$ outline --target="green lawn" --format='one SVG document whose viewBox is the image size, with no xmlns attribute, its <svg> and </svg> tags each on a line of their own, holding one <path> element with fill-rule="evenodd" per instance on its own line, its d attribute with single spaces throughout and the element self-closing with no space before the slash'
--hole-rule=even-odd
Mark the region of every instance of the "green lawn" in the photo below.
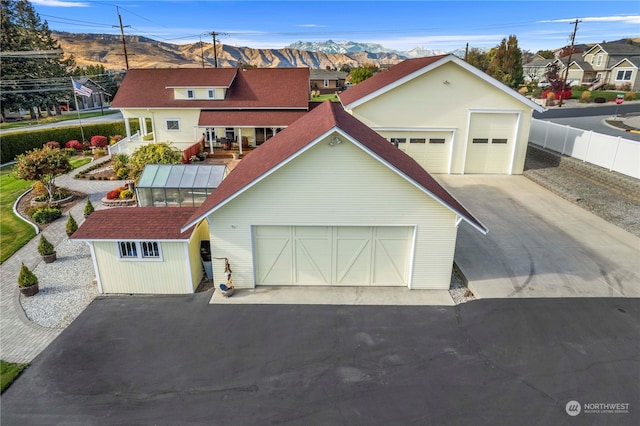
<svg viewBox="0 0 640 426">
<path fill-rule="evenodd" d="M 312 97 L 311 100 L 311 101 L 316 102 L 322 102 L 328 99 L 329 99 L 333 102 L 338 102 L 338 99 L 336 95 L 334 94 L 325 94 L 316 97 Z"/>
<path fill-rule="evenodd" d="M 56 116 L 48 117 L 38 120 L 25 120 L 21 121 L 0 123 L 0 129 L 9 129 L 27 127 L 34 125 L 54 122 L 58 122 L 78 119 L 78 114 L 75 112 L 69 112 Z M 80 118 L 84 119 L 104 115 L 114 114 L 120 112 L 117 110 L 105 110 L 104 112 L 98 111 L 84 112 L 80 114 Z"/>
<path fill-rule="evenodd" d="M 609 101 L 616 99 L 617 95 L 620 94 L 624 95 L 627 93 L 624 91 L 600 91 L 596 90 L 596 91 L 591 92 L 590 103 L 596 98 L 602 97 Z M 572 99 L 580 99 L 582 94 L 584 91 L 572 89 Z M 640 92 L 635 92 L 635 100 L 640 100 Z"/>
<path fill-rule="evenodd" d="M 13 174 L 14 165 L 10 165 L 0 168 L 0 262 L 1 264 L 36 235 L 34 228 L 29 224 L 16 216 L 13 212 L 13 206 L 18 197 L 23 193 L 28 190 L 33 182 L 19 179 Z"/>
<path fill-rule="evenodd" d="M 0 360 L 0 381 L 1 387 L 0 392 L 4 392 L 4 391 L 19 375 L 29 364 L 15 364 Z"/>
<path fill-rule="evenodd" d="M 13 213 L 13 206 L 18 197 L 23 193 L 29 189 L 33 181 L 25 181 L 17 178 L 13 173 L 14 165 L 9 165 L 4 167 L 0 168 L 0 263 L 4 262 L 12 255 L 29 241 L 36 235 L 33 226 L 19 218 Z M 70 163 L 74 169 L 79 167 L 91 161 L 90 157 L 70 157 Z"/>
</svg>

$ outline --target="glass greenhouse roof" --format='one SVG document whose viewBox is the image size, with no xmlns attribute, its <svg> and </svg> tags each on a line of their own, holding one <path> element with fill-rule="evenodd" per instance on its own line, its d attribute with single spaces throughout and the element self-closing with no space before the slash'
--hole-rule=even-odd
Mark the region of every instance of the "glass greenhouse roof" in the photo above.
<svg viewBox="0 0 640 426">
<path fill-rule="evenodd" d="M 214 189 L 218 187 L 223 179 L 226 168 L 224 165 L 195 165 L 191 164 L 171 165 L 156 165 L 146 165 L 141 177 L 137 185 L 138 188 L 203 188 Z"/>
</svg>

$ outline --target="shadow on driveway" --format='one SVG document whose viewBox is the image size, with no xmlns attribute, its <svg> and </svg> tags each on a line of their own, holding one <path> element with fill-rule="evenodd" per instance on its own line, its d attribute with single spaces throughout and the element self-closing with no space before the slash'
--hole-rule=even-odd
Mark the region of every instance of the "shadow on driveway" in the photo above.
<svg viewBox="0 0 640 426">
<path fill-rule="evenodd" d="M 223 424 L 227 425 L 286 424 L 379 425 L 402 424 L 568 424 L 571 419 L 564 410 L 567 401 L 631 403 L 628 414 L 583 414 L 583 421 L 630 425 L 640 414 L 639 358 L 637 348 L 640 314 L 638 299 L 535 299 L 481 300 L 454 307 L 401 307 L 266 305 L 209 306 L 210 292 L 187 296 L 99 297 L 33 363 L 2 397 L 2 424 Z"/>
</svg>

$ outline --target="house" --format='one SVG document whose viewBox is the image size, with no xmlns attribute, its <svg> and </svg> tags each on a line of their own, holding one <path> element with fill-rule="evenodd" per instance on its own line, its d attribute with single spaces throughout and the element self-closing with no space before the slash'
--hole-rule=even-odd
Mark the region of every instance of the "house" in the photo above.
<svg viewBox="0 0 640 426">
<path fill-rule="evenodd" d="M 318 91 L 322 94 L 332 94 L 338 91 L 345 89 L 347 75 L 349 73 L 335 70 L 317 69 L 310 69 L 310 87 L 312 91 Z"/>
<path fill-rule="evenodd" d="M 533 81 L 541 81 L 547 70 L 549 66 L 553 61 L 553 59 L 547 59 L 537 54 L 531 61 L 523 65 L 523 71 L 525 82 L 529 83 Z"/>
<path fill-rule="evenodd" d="M 103 108 L 105 104 L 105 96 L 111 96 L 111 94 L 107 93 L 103 87 L 88 77 L 79 77 L 73 79 L 92 91 L 91 96 L 83 96 L 77 95 L 77 108 L 80 110 L 87 110 L 99 108 Z M 69 99 L 66 100 L 66 111 L 71 108 L 75 109 L 76 107 L 74 96 L 72 93 Z"/>
<path fill-rule="evenodd" d="M 462 220 L 484 234 L 488 230 L 414 160 L 344 110 L 339 104 L 326 101 L 258 148 L 240 162 L 215 191 L 182 226 L 183 231 L 206 221 L 209 225 L 215 283 L 226 282 L 225 263 L 232 271 L 232 282 L 238 288 L 277 285 L 366 286 L 396 286 L 414 289 L 449 289 L 458 226 Z"/>
<path fill-rule="evenodd" d="M 570 62 L 567 80 L 577 80 L 583 85 L 598 88 L 608 84 L 619 90 L 640 90 L 640 74 L 638 70 L 640 66 L 640 45 L 633 43 L 629 43 L 625 40 L 606 42 L 596 44 Z M 567 58 L 562 58 L 562 74 L 566 72 Z"/>
<path fill-rule="evenodd" d="M 133 144 L 129 150 L 134 151 L 137 145 L 152 142 L 172 142 L 175 147 L 183 151 L 197 142 L 202 143 L 207 151 L 212 152 L 214 147 L 224 147 L 229 148 L 233 145 L 252 147 L 258 146 L 305 114 L 309 108 L 309 68 L 264 68 L 260 69 L 216 68 L 199 69 L 191 68 L 174 68 L 170 69 L 129 69 L 110 107 L 121 110 L 125 120 L 127 136 L 131 135 L 130 120 L 138 120 L 143 138 Z"/>
<path fill-rule="evenodd" d="M 431 173 L 461 174 L 465 173 L 522 174 L 533 110 L 541 112 L 545 109 L 452 54 L 406 60 L 358 84 L 339 94 L 340 101 L 348 112 L 387 139 L 397 145 Z"/>
<path fill-rule="evenodd" d="M 201 247 L 209 238 L 208 222 L 202 221 L 181 231 L 182 226 L 197 210 L 192 207 L 175 208 L 167 207 L 123 207 L 109 209 L 95 210 L 69 239 L 87 242 L 90 247 L 99 293 L 152 294 L 174 294 L 193 293 L 203 278 L 204 269 L 201 254 Z"/>
</svg>

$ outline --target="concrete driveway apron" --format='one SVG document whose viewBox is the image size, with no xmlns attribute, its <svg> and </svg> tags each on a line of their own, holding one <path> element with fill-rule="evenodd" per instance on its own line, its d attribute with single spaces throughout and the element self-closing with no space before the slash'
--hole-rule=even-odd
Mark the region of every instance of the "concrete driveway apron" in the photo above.
<svg viewBox="0 0 640 426">
<path fill-rule="evenodd" d="M 640 297 L 640 239 L 550 192 L 522 176 L 492 175 L 435 175 L 490 231 L 485 237 L 462 222 L 459 229 L 455 261 L 469 281 L 469 287 L 479 298 L 526 297 Z"/>
</svg>

